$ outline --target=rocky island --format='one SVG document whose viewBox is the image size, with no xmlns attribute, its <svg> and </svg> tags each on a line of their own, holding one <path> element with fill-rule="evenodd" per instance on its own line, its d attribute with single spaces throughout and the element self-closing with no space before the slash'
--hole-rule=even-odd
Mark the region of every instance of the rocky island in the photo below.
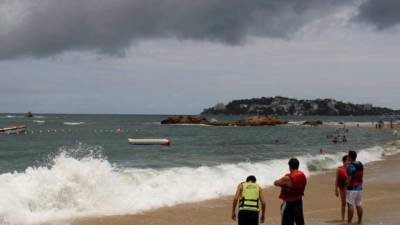
<svg viewBox="0 0 400 225">
<path fill-rule="evenodd" d="M 300 116 L 305 115 L 325 115 L 346 116 L 351 115 L 355 116 L 364 115 L 400 115 L 400 111 L 382 107 L 376 107 L 371 104 L 359 104 L 347 103 L 331 99 L 300 100 L 279 96 L 277 97 L 265 97 L 248 99 L 234 100 L 225 105 L 224 103 L 219 103 L 212 107 L 203 110 L 202 115 L 215 115 L 219 114 L 228 115 L 273 115 L 277 116 L 288 115 L 296 115 Z"/>
</svg>

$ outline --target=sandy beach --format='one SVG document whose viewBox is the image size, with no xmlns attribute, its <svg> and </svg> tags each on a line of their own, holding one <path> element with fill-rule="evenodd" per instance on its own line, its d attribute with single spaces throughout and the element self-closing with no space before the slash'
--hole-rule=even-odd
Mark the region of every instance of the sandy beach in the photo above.
<svg viewBox="0 0 400 225">
<path fill-rule="evenodd" d="M 131 225 L 136 224 L 147 225 L 215 225 L 219 224 L 224 225 L 232 225 L 237 223 L 230 219 L 231 206 L 233 196 L 228 196 L 218 199 L 196 203 L 184 204 L 155 210 L 136 215 L 107 216 L 94 218 L 81 218 L 71 222 L 75 225 Z M 400 195 L 398 192 L 400 185 L 400 173 L 396 172 L 400 170 L 400 155 L 387 156 L 384 161 L 379 161 L 367 164 L 365 174 L 365 189 L 363 194 L 364 216 L 364 225 L 374 225 L 378 224 L 387 225 L 396 225 L 400 219 L 400 215 L 396 212 L 400 209 Z M 304 209 L 306 224 L 312 225 L 335 224 L 343 224 L 340 220 L 340 212 L 339 199 L 334 196 L 334 183 L 335 175 L 333 171 L 327 172 L 309 177 L 304 199 Z M 279 206 L 281 202 L 278 198 L 279 189 L 274 187 L 265 188 L 265 195 L 267 203 L 267 218 L 265 224 L 280 224 Z"/>
</svg>

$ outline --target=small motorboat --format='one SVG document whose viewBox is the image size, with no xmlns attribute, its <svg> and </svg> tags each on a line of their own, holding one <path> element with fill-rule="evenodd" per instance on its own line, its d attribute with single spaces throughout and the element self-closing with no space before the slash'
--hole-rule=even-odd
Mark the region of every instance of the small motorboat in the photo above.
<svg viewBox="0 0 400 225">
<path fill-rule="evenodd" d="M 19 126 L 13 126 L 4 128 L 0 128 L 0 135 L 1 133 L 6 134 L 16 134 L 25 133 L 27 129 L 27 127 L 23 125 Z"/>
<path fill-rule="evenodd" d="M 171 143 L 169 139 L 156 139 L 138 138 L 128 138 L 128 142 L 133 145 L 170 145 L 170 143 Z"/>
</svg>

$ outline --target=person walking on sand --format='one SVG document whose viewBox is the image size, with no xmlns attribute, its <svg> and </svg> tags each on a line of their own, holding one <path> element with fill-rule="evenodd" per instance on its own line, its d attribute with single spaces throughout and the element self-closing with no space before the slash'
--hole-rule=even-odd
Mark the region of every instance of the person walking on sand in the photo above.
<svg viewBox="0 0 400 225">
<path fill-rule="evenodd" d="M 364 168 L 362 163 L 356 160 L 358 154 L 354 151 L 349 151 L 348 154 L 347 178 L 346 183 L 346 200 L 348 207 L 348 225 L 352 224 L 352 221 L 354 213 L 354 207 L 356 207 L 358 219 L 358 224 L 362 224 L 363 209 L 361 204 L 361 200 L 363 187 L 362 188 L 363 180 L 363 172 Z"/>
<path fill-rule="evenodd" d="M 282 188 L 279 197 L 279 198 L 283 200 L 281 207 L 282 220 L 281 225 L 304 225 L 304 219 L 302 199 L 307 182 L 305 174 L 299 170 L 298 170 L 300 162 L 295 158 L 293 158 L 288 161 L 290 173 L 275 181 L 274 185 Z"/>
<path fill-rule="evenodd" d="M 236 210 L 237 204 L 239 201 L 238 225 L 258 225 L 259 221 L 264 224 L 265 218 L 265 210 L 266 206 L 265 202 L 262 188 L 256 183 L 256 177 L 252 175 L 247 177 L 246 182 L 243 182 L 238 185 L 235 196 L 233 201 L 232 210 L 232 214 L 231 218 L 236 221 Z M 260 205 L 261 202 L 261 217 L 259 217 Z"/>
<path fill-rule="evenodd" d="M 335 193 L 336 197 L 339 197 L 340 195 L 341 205 L 341 215 L 342 221 L 344 221 L 346 205 L 346 191 L 345 187 L 347 178 L 347 171 L 346 173 L 347 165 L 347 160 L 348 156 L 346 155 L 342 157 L 342 161 L 343 165 L 338 167 L 336 172 L 335 187 Z"/>
</svg>

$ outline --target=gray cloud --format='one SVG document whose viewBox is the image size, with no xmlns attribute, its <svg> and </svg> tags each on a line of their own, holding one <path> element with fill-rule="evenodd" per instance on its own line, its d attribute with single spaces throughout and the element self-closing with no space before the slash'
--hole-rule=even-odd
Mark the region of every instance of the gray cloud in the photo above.
<svg viewBox="0 0 400 225">
<path fill-rule="evenodd" d="M 176 0 L 40 0 L 33 1 L 21 0 L 2 0 L 0 4 L 0 12 L 11 5 L 22 5 L 22 10 L 10 15 L 8 20 L 3 20 L 0 13 L 0 59 L 12 59 L 25 56 L 44 57 L 54 55 L 65 51 L 84 50 L 96 51 L 108 54 L 121 54 L 132 42 L 148 39 L 166 38 L 170 37 L 182 39 L 216 41 L 231 44 L 241 44 L 248 35 L 278 38 L 289 38 L 304 25 L 329 14 L 342 5 L 351 4 L 349 0 L 246 0 L 202 0 L 198 1 Z"/>
<path fill-rule="evenodd" d="M 380 30 L 386 29 L 394 26 L 400 23 L 400 0 L 367 0 L 361 5 L 359 9 L 359 13 L 355 20 L 359 22 L 364 22 L 372 24 Z"/>
</svg>

